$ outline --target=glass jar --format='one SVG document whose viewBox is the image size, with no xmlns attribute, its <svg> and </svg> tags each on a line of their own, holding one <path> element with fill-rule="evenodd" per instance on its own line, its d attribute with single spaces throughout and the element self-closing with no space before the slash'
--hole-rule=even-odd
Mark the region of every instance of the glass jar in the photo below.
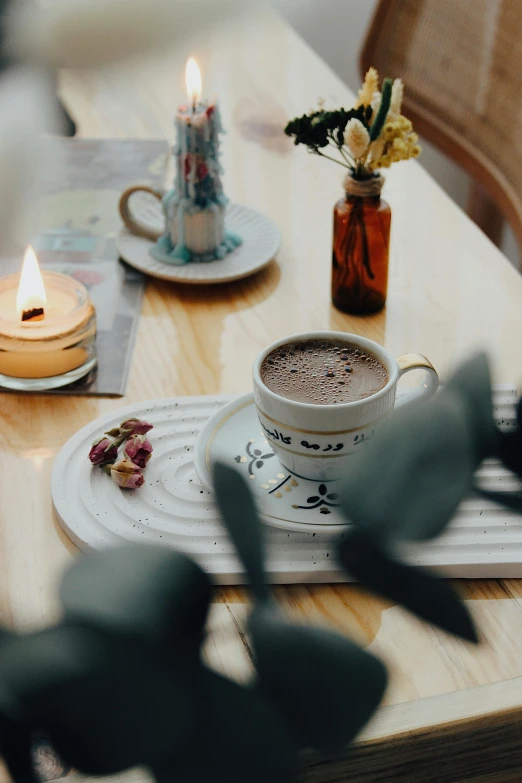
<svg viewBox="0 0 522 783">
<path fill-rule="evenodd" d="M 386 302 L 391 218 L 391 207 L 379 196 L 385 179 L 379 174 L 366 179 L 355 179 L 349 174 L 344 181 L 346 197 L 338 201 L 334 208 L 332 294 L 333 304 L 341 311 L 351 314 L 368 314 L 380 310 Z"/>
</svg>

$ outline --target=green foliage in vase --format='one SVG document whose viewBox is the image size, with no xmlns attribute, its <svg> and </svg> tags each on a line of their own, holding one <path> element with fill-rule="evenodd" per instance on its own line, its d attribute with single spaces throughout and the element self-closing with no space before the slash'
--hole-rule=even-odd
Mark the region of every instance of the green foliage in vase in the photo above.
<svg viewBox="0 0 522 783">
<path fill-rule="evenodd" d="M 387 77 L 383 83 L 381 99 L 379 108 L 372 123 L 369 134 L 371 142 L 375 141 L 380 136 L 390 109 L 391 102 L 392 88 L 393 81 Z"/>
<path fill-rule="evenodd" d="M 289 122 L 285 128 L 286 135 L 294 137 L 294 145 L 303 144 L 313 151 L 318 152 L 320 148 L 326 147 L 331 143 L 338 148 L 342 147 L 344 143 L 344 133 L 349 120 L 355 118 L 359 120 L 369 132 L 370 128 L 368 121 L 371 116 L 371 107 L 360 107 L 356 109 L 346 110 L 342 108 L 337 110 L 327 110 L 321 109 L 294 119 Z"/>
</svg>

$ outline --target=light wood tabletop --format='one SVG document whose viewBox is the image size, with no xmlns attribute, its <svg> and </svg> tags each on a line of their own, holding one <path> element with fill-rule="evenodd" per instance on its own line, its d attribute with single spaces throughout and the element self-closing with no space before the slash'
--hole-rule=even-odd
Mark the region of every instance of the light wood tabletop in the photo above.
<svg viewBox="0 0 522 783">
<path fill-rule="evenodd" d="M 47 623 L 56 616 L 56 587 L 60 574 L 78 552 L 53 519 L 49 482 L 54 456 L 73 433 L 98 416 L 133 401 L 165 396 L 247 392 L 253 359 L 265 345 L 285 335 L 308 330 L 340 330 L 369 336 L 396 354 L 414 351 L 426 354 L 444 379 L 456 362 L 478 346 L 489 350 L 496 382 L 521 383 L 522 277 L 416 162 L 399 163 L 386 176 L 384 195 L 393 211 L 389 297 L 385 311 L 370 317 L 349 317 L 333 309 L 330 300 L 332 208 L 341 193 L 342 169 L 293 146 L 281 131 L 287 119 L 313 108 L 320 96 L 331 106 L 349 105 L 353 97 L 347 87 L 292 30 L 275 15 L 263 12 L 252 21 L 232 23 L 174 51 L 99 73 L 72 71 L 61 74 L 61 93 L 79 127 L 80 137 L 173 139 L 173 113 L 184 92 L 183 77 L 185 57 L 194 53 L 202 66 L 205 96 L 218 96 L 227 133 L 223 143 L 226 193 L 234 200 L 269 214 L 282 230 L 282 248 L 271 266 L 248 280 L 216 287 L 189 287 L 149 279 L 127 393 L 124 400 L 0 394 L 0 621 L 9 627 L 28 628 Z M 395 705 L 522 677 L 522 580 L 468 580 L 457 583 L 484 637 L 477 649 L 417 621 L 400 608 L 370 597 L 357 585 L 286 586 L 275 589 L 282 605 L 299 620 L 330 624 L 364 644 L 386 661 L 392 676 L 385 703 Z M 217 590 L 207 651 L 209 661 L 235 677 L 248 677 L 252 658 L 244 632 L 249 592 L 241 587 Z M 388 733 L 410 730 L 392 705 L 385 718 Z M 488 709 L 494 699 L 489 695 L 475 710 Z"/>
</svg>

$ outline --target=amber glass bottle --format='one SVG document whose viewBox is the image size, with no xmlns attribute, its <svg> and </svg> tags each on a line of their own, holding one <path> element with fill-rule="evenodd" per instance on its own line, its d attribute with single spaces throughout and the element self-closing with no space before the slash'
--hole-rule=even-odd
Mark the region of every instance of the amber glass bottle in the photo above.
<svg viewBox="0 0 522 783">
<path fill-rule="evenodd" d="M 390 206 L 380 196 L 384 179 L 379 175 L 364 180 L 358 180 L 348 175 L 344 183 L 346 194 L 334 207 L 333 246 L 332 299 L 335 306 L 341 311 L 352 314 L 368 314 L 380 310 L 386 302 L 391 214 Z"/>
</svg>

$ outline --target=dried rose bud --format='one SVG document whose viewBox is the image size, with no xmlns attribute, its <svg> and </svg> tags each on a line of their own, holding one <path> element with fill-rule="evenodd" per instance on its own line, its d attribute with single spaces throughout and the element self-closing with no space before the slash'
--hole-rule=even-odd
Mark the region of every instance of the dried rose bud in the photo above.
<svg viewBox="0 0 522 783">
<path fill-rule="evenodd" d="M 142 486 L 144 482 L 144 478 L 139 467 L 129 460 L 127 459 L 120 459 L 118 462 L 111 466 L 110 473 L 112 479 L 120 488 L 133 489 Z"/>
<path fill-rule="evenodd" d="M 93 465 L 100 465 L 104 463 L 114 462 L 117 458 L 118 454 L 118 445 L 110 439 L 104 436 L 94 441 L 89 454 L 89 459 Z"/>
<path fill-rule="evenodd" d="M 115 427 L 105 432 L 105 435 L 112 437 L 120 437 L 120 429 L 119 427 Z"/>
<path fill-rule="evenodd" d="M 143 469 L 147 464 L 152 455 L 153 448 L 151 444 L 148 440 L 145 435 L 133 435 L 127 442 L 124 449 L 125 455 L 136 465 Z"/>
<path fill-rule="evenodd" d="M 130 419 L 125 421 L 120 425 L 120 429 L 121 433 L 128 436 L 137 435 L 143 435 L 150 431 L 153 427 L 153 425 L 142 420 L 136 419 Z"/>
</svg>

